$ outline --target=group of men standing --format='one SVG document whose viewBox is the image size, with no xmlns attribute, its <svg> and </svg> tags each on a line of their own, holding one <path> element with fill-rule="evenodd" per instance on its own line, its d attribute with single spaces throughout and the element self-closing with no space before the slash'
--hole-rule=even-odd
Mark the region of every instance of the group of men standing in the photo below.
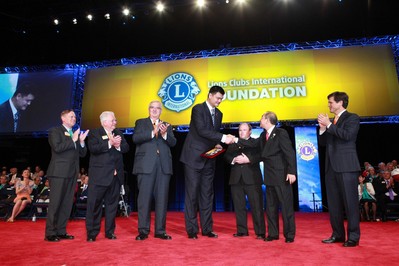
<svg viewBox="0 0 399 266">
<path fill-rule="evenodd" d="M 233 237 L 249 236 L 246 215 L 246 194 L 251 207 L 256 238 L 267 241 L 279 240 L 279 208 L 281 207 L 283 222 L 283 233 L 286 243 L 294 242 L 296 231 L 294 214 L 292 185 L 296 180 L 297 173 L 295 152 L 291 141 L 286 130 L 276 127 L 278 122 L 276 113 L 268 111 L 261 116 L 260 125 L 264 130 L 258 139 L 251 138 L 251 125 L 245 122 L 239 125 L 239 138 L 220 133 L 223 113 L 217 108 L 223 99 L 225 93 L 222 87 L 212 86 L 209 91 L 207 99 L 204 103 L 195 105 L 192 109 L 189 132 L 183 146 L 180 159 L 184 166 L 185 186 L 185 227 L 189 239 L 197 239 L 200 232 L 204 237 L 215 238 L 219 236 L 214 232 L 212 215 L 214 194 L 213 183 L 217 160 L 201 155 L 214 148 L 222 150 L 221 142 L 229 145 L 224 158 L 231 166 L 230 185 L 236 214 L 237 230 Z M 332 123 L 326 114 L 319 114 L 320 139 L 326 139 L 327 151 L 326 173 L 327 195 L 329 200 L 331 223 L 333 230 L 333 235 L 322 243 L 344 242 L 345 247 L 355 246 L 359 243 L 360 232 L 353 201 L 357 196 L 357 182 L 358 164 L 355 146 L 359 120 L 357 115 L 346 112 L 348 97 L 346 93 L 336 92 L 328 96 L 330 112 L 340 116 L 339 123 Z M 171 147 L 175 146 L 176 139 L 169 123 L 161 120 L 162 106 L 159 101 L 152 101 L 149 105 L 149 117 L 137 120 L 132 140 L 136 145 L 133 173 L 138 177 L 138 233 L 136 240 L 146 240 L 150 232 L 150 220 L 151 204 L 153 197 L 155 202 L 155 224 L 154 237 L 166 240 L 173 239 L 166 232 L 166 219 L 169 184 L 170 178 L 173 173 Z M 89 167 L 90 183 L 88 195 L 86 223 L 87 241 L 95 241 L 100 229 L 102 206 L 105 205 L 105 238 L 116 239 L 115 230 L 115 219 L 120 188 L 123 183 L 123 154 L 128 151 L 129 147 L 121 132 L 116 127 L 116 118 L 113 112 L 104 112 L 100 115 L 101 127 L 90 132 L 87 143 L 91 154 Z M 81 133 L 79 129 L 74 132 L 70 132 L 76 121 L 76 117 L 72 109 L 61 113 L 62 126 L 50 130 L 49 141 L 53 153 L 48 172 L 52 188 L 45 240 L 54 241 L 74 238 L 66 232 L 67 216 L 72 208 L 73 188 L 78 170 L 79 156 L 84 156 L 87 151 L 84 141 L 89 131 Z M 263 210 L 262 176 L 259 167 L 261 160 L 264 166 L 264 181 L 266 189 L 267 236 Z M 343 225 L 343 207 L 348 215 L 348 238 L 346 242 Z M 338 153 L 338 146 L 347 149 L 344 157 Z"/>
</svg>

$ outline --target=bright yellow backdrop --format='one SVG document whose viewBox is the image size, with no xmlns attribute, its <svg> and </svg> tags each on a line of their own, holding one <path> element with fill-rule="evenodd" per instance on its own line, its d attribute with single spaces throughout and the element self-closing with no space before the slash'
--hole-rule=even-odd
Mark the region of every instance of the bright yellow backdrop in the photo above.
<svg viewBox="0 0 399 266">
<path fill-rule="evenodd" d="M 157 94 L 166 77 L 176 72 L 185 72 L 191 74 L 195 79 L 201 92 L 197 95 L 194 104 L 201 103 L 206 100 L 209 87 L 212 82 L 227 82 L 226 91 L 255 89 L 259 91 L 265 88 L 294 86 L 306 86 L 306 96 L 265 98 L 248 100 L 224 100 L 219 107 L 224 114 L 223 123 L 250 121 L 258 121 L 264 112 L 270 110 L 277 113 L 279 120 L 294 120 L 315 119 L 320 112 L 328 112 L 326 96 L 336 90 L 347 92 L 350 98 L 348 110 L 364 116 L 399 115 L 399 88 L 392 50 L 389 45 L 352 47 L 329 49 L 292 51 L 204 58 L 111 67 L 87 70 L 82 109 L 82 128 L 92 128 L 100 126 L 99 116 L 102 111 L 110 110 L 115 112 L 118 122 L 118 127 L 125 128 L 134 127 L 135 120 L 148 116 L 148 105 L 151 100 L 162 100 Z M 229 85 L 231 80 L 249 80 L 262 78 L 295 77 L 305 75 L 305 82 L 292 84 L 252 85 L 237 87 Z M 173 125 L 186 125 L 190 123 L 191 107 L 178 113 L 164 108 L 161 119 L 167 121 Z"/>
</svg>

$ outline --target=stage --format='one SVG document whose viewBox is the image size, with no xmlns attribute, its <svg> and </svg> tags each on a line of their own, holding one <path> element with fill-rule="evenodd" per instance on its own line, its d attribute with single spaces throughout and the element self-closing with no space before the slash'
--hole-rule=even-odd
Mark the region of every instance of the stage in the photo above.
<svg viewBox="0 0 399 266">
<path fill-rule="evenodd" d="M 188 239 L 184 226 L 184 212 L 168 212 L 167 219 L 167 233 L 172 236 L 172 240 L 155 239 L 152 232 L 146 241 L 136 241 L 137 229 L 137 213 L 133 212 L 129 217 L 118 217 L 116 222 L 117 226 L 115 233 L 119 237 L 115 240 L 106 239 L 103 232 L 104 224 L 96 242 L 86 242 L 85 220 L 71 220 L 68 225 L 68 233 L 75 236 L 75 240 L 62 240 L 58 242 L 44 242 L 45 219 L 39 219 L 35 222 L 21 219 L 11 223 L 1 221 L 0 232 L 1 236 L 3 253 L 1 261 L 1 265 L 322 265 L 372 265 L 395 264 L 399 259 L 399 255 L 395 249 L 399 236 L 399 223 L 392 221 L 384 222 L 362 222 L 360 245 L 354 248 L 344 248 L 341 243 L 333 244 L 322 244 L 321 239 L 330 237 L 331 231 L 329 223 L 328 213 L 296 213 L 297 234 L 294 243 L 286 244 L 282 232 L 282 224 L 280 218 L 280 240 L 269 242 L 255 239 L 251 216 L 248 215 L 250 237 L 236 238 L 231 235 L 236 232 L 234 212 L 214 212 L 214 231 L 220 236 L 216 240 L 201 236 L 196 240 Z M 152 222 L 155 216 L 152 212 Z"/>
</svg>

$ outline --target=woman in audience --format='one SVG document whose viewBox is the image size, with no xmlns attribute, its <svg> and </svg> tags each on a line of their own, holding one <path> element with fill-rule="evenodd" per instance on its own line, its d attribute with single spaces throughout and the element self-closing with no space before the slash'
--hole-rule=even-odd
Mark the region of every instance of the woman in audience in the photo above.
<svg viewBox="0 0 399 266">
<path fill-rule="evenodd" d="M 370 203 L 372 207 L 373 221 L 376 221 L 376 211 L 377 207 L 376 203 L 375 192 L 372 183 L 366 182 L 365 181 L 365 175 L 360 175 L 359 178 L 359 186 L 358 184 L 359 198 L 360 204 L 363 205 L 364 211 L 364 213 L 366 217 L 366 221 L 370 221 L 369 213 Z"/>
<path fill-rule="evenodd" d="M 17 215 L 23 211 L 27 205 L 31 203 L 31 199 L 30 194 L 31 194 L 33 189 L 34 183 L 30 178 L 31 174 L 29 170 L 27 169 L 23 171 L 22 176 L 23 179 L 17 179 L 17 181 L 15 185 L 16 198 L 14 200 L 15 205 L 14 205 L 11 217 L 6 221 L 10 222 L 14 222 L 15 219 Z"/>
</svg>

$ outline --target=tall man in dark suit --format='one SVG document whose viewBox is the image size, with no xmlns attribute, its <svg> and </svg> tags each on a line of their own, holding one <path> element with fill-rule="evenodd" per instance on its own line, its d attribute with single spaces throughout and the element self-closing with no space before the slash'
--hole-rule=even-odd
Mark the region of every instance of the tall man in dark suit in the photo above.
<svg viewBox="0 0 399 266">
<path fill-rule="evenodd" d="M 215 159 L 201 158 L 201 154 L 213 148 L 222 148 L 220 142 L 231 144 L 234 140 L 234 136 L 229 135 L 225 135 L 219 132 L 222 124 L 222 112 L 217 108 L 221 102 L 225 93 L 222 87 L 216 86 L 212 86 L 209 91 L 207 100 L 204 103 L 195 105 L 192 110 L 190 125 L 190 129 L 183 146 L 180 161 L 184 164 L 185 182 L 185 218 L 186 230 L 190 239 L 197 239 L 197 235 L 199 231 L 197 216 L 199 210 L 202 231 L 202 235 L 207 237 L 216 238 L 217 234 L 213 232 L 213 225 L 212 214 L 214 193 L 213 188 L 213 183 L 215 168 Z"/>
<path fill-rule="evenodd" d="M 80 129 L 73 132 L 72 129 L 76 122 L 76 117 L 73 110 L 66 110 L 61 113 L 62 126 L 50 128 L 48 140 L 51 147 L 52 155 L 50 163 L 47 172 L 47 177 L 50 181 L 51 191 L 49 198 L 50 200 L 46 223 L 45 236 L 45 240 L 53 242 L 57 242 L 61 239 L 74 239 L 72 235 L 67 234 L 66 230 L 67 222 L 71 213 L 79 169 L 79 157 L 83 157 L 87 154 L 87 149 L 84 142 L 89 130 L 81 134 Z"/>
<path fill-rule="evenodd" d="M 330 219 L 333 232 L 330 238 L 322 240 L 323 243 L 331 243 L 344 242 L 343 247 L 353 247 L 358 245 L 360 237 L 360 224 L 358 194 L 358 179 L 360 168 L 356 148 L 356 141 L 360 123 L 360 119 L 358 115 L 350 113 L 346 110 L 349 100 L 348 94 L 336 91 L 327 96 L 329 111 L 335 115 L 334 121 L 332 123 L 326 114 L 318 114 L 318 122 L 320 126 L 319 137 L 321 145 L 326 145 L 325 181 Z M 344 208 L 347 218 L 347 238 L 345 243 Z"/>
<path fill-rule="evenodd" d="M 35 98 L 34 94 L 35 94 L 36 87 L 29 83 L 23 82 L 17 86 L 16 90 L 11 98 L 0 105 L 0 132 L 15 132 L 23 130 L 24 119 L 23 118 L 23 113 L 29 106 Z"/>
<path fill-rule="evenodd" d="M 265 224 L 263 208 L 262 177 L 259 164 L 260 158 L 260 154 L 257 147 L 252 148 L 243 146 L 239 144 L 231 144 L 228 148 L 224 156 L 226 161 L 231 164 L 231 169 L 229 183 L 231 186 L 231 192 L 236 216 L 237 232 L 232 236 L 239 237 L 248 236 L 246 201 L 246 195 L 251 207 L 255 233 L 257 239 L 265 239 Z M 256 139 L 251 138 L 252 128 L 250 124 L 246 123 L 242 123 L 239 127 L 239 137 L 255 143 Z"/>
<path fill-rule="evenodd" d="M 89 136 L 88 141 L 88 146 L 90 153 L 89 172 L 90 180 L 89 180 L 86 218 L 87 242 L 94 242 L 100 231 L 102 209 L 103 203 L 105 207 L 105 237 L 109 239 L 116 239 L 115 230 L 115 220 L 120 194 L 121 186 L 124 182 L 124 174 L 123 153 L 128 152 L 129 146 L 120 130 L 116 129 L 117 121 L 113 112 L 105 111 L 100 115 L 101 127 L 92 131 Z"/>
<path fill-rule="evenodd" d="M 296 175 L 297 169 L 295 153 L 290 139 L 286 130 L 281 128 L 276 127 L 278 121 L 275 113 L 269 111 L 262 115 L 260 126 L 265 129 L 257 140 L 264 166 L 264 182 L 266 186 L 266 208 L 268 235 L 264 241 L 273 241 L 279 239 L 279 207 L 281 204 L 283 223 L 283 232 L 286 244 L 294 242 L 296 230 L 293 201 L 293 196 L 292 185 L 296 180 Z M 241 138 L 238 143 L 248 143 L 248 141 L 243 141 Z"/>
<path fill-rule="evenodd" d="M 149 117 L 137 120 L 135 124 L 135 128 L 133 136 L 133 141 L 136 145 L 135 158 L 133 170 L 133 174 L 138 175 L 138 187 L 139 191 L 138 198 L 138 228 L 139 234 L 135 240 L 146 240 L 150 231 L 150 224 L 151 202 L 153 196 L 155 203 L 155 237 L 166 240 L 172 239 L 166 232 L 166 217 L 168 201 L 168 195 L 170 178 L 173 173 L 172 162 L 172 155 L 170 150 L 176 143 L 172 128 L 168 123 L 160 120 L 162 109 L 161 101 L 152 101 L 149 105 Z"/>
</svg>

